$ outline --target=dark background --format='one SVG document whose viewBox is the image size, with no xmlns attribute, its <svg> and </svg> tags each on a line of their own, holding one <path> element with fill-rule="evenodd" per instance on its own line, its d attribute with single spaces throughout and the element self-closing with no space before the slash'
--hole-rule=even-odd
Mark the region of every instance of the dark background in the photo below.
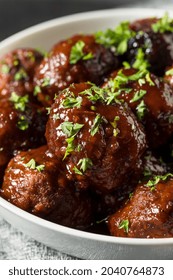
<svg viewBox="0 0 173 280">
<path fill-rule="evenodd" d="M 41 22 L 66 15 L 72 14 L 85 11 L 97 10 L 114 8 L 126 5 L 130 2 L 135 2 L 135 0 L 0 0 L 0 41 L 13 34 L 28 27 Z"/>
</svg>

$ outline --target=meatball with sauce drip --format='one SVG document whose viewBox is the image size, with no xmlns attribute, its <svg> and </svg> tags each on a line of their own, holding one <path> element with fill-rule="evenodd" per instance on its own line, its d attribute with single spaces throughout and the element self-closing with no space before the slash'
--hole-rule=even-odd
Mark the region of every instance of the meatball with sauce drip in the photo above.
<svg viewBox="0 0 173 280">
<path fill-rule="evenodd" d="M 34 148 L 44 144 L 45 143 L 45 139 L 44 135 L 47 118 L 45 110 L 41 107 L 37 105 L 30 102 L 28 95 L 21 97 L 15 94 L 12 94 L 11 99 L 7 100 L 3 99 L 0 103 L 0 175 L 1 181 L 3 176 L 4 170 L 10 159 L 15 154 L 17 150 L 26 150 L 30 148 Z"/>
<path fill-rule="evenodd" d="M 145 151 L 146 145 L 145 135 L 141 126 L 129 108 L 119 102 L 115 102 L 112 97 L 107 91 L 89 83 L 72 84 L 68 89 L 66 89 L 56 98 L 54 103 L 51 108 L 48 122 L 46 128 L 46 137 L 49 149 L 58 158 L 62 160 L 66 165 L 68 172 L 68 178 L 75 181 L 79 188 L 88 188 L 88 185 L 99 193 L 110 192 L 120 187 L 122 187 L 129 182 L 129 178 L 141 167 L 141 157 Z"/>
<path fill-rule="evenodd" d="M 4 55 L 0 60 L 0 100 L 4 98 L 10 98 L 12 91 L 21 96 L 28 94 L 30 99 L 35 102 L 37 102 L 36 96 L 37 92 L 34 93 L 33 78 L 36 68 L 40 63 L 43 57 L 39 52 L 33 49 L 29 48 L 23 49 L 17 49 Z"/>
<path fill-rule="evenodd" d="M 66 40 L 57 43 L 43 60 L 36 72 L 34 79 L 35 83 L 40 89 L 40 93 L 38 93 L 38 97 L 41 102 L 45 105 L 49 105 L 53 103 L 54 96 L 59 93 L 59 91 L 67 87 L 72 83 L 76 83 L 90 81 L 97 84 L 101 84 L 106 76 L 112 71 L 118 67 L 118 59 L 111 50 L 97 43 L 93 35 L 76 35 Z"/>
<path fill-rule="evenodd" d="M 173 134 L 173 90 L 171 86 L 166 82 L 164 82 L 153 74 L 151 74 L 145 70 L 137 70 L 130 68 L 132 69 L 121 69 L 120 71 L 116 71 L 111 74 L 106 83 L 104 83 L 103 87 L 108 87 L 114 94 L 117 99 L 125 101 L 137 117 L 144 125 L 147 138 L 149 145 L 152 149 L 156 149 L 162 145 L 166 144 Z"/>
<path fill-rule="evenodd" d="M 116 236 L 122 237 L 143 238 L 156 238 L 173 237 L 173 183 L 172 174 L 168 174 L 161 176 L 156 176 L 151 180 L 146 183 L 140 183 L 132 194 L 130 199 L 125 203 L 125 205 L 108 219 L 108 225 L 111 235 Z"/>
<path fill-rule="evenodd" d="M 47 146 L 43 146 L 33 150 L 18 153 L 18 155 L 11 160 L 7 167 L 1 192 L 1 196 L 13 204 L 26 211 L 47 220 L 66 226 L 83 229 L 91 225 L 92 219 L 92 213 L 91 200 L 86 192 L 80 192 L 75 189 L 74 185 L 67 182 L 62 164 L 47 150 Z"/>
</svg>

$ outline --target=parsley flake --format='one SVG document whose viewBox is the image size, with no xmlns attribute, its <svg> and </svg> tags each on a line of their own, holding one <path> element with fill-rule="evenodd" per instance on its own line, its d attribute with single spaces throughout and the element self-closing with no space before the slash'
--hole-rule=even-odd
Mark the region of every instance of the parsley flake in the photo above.
<svg viewBox="0 0 173 280">
<path fill-rule="evenodd" d="M 63 107 L 66 108 L 75 108 L 73 107 L 79 108 L 81 107 L 82 99 L 82 97 L 80 96 L 76 97 L 67 97 L 62 103 Z"/>
<path fill-rule="evenodd" d="M 43 79 L 42 86 L 45 87 L 46 87 L 50 85 L 50 79 L 51 81 L 50 77 L 46 77 Z"/>
<path fill-rule="evenodd" d="M 128 42 L 130 38 L 135 36 L 136 33 L 129 28 L 129 22 L 125 21 L 127 22 L 123 22 L 119 25 L 113 30 L 112 29 L 108 29 L 105 31 L 99 31 L 95 34 L 96 42 L 105 46 L 106 47 L 110 47 L 114 46 L 116 49 L 117 53 L 121 55 L 125 53 L 127 51 L 128 43 Z"/>
<path fill-rule="evenodd" d="M 20 96 L 18 95 L 14 92 L 13 91 L 9 100 L 14 103 L 14 105 L 15 109 L 23 112 L 24 111 L 25 111 L 26 106 L 29 101 L 29 97 L 28 95 Z"/>
<path fill-rule="evenodd" d="M 74 137 L 84 125 L 85 124 L 83 124 L 68 122 L 69 121 L 61 123 L 61 129 L 66 136 L 69 137 Z"/>
<path fill-rule="evenodd" d="M 167 180 L 168 177 L 173 177 L 173 174 L 172 173 L 168 173 L 164 175 L 158 175 L 153 177 L 153 179 L 148 181 L 146 185 L 146 186 L 151 188 L 151 191 L 155 190 L 155 186 L 161 181 L 163 181 Z"/>
<path fill-rule="evenodd" d="M 29 128 L 29 124 L 28 120 L 25 116 L 21 115 L 23 116 L 20 116 L 19 121 L 17 123 L 17 127 L 21 130 L 23 131 L 28 129 Z"/>
<path fill-rule="evenodd" d="M 72 46 L 70 56 L 70 64 L 76 64 L 79 60 L 83 59 L 81 60 L 85 60 L 92 59 L 93 58 L 93 54 L 91 53 L 85 54 L 83 51 L 83 47 L 84 49 L 85 43 L 81 40 L 79 40 L 79 42 L 78 40 L 74 46 Z"/>
<path fill-rule="evenodd" d="M 23 69 L 25 68 L 21 68 L 14 76 L 14 80 L 17 81 L 19 81 L 23 79 L 26 79 L 28 76 L 25 70 Z"/>
<path fill-rule="evenodd" d="M 79 175 L 83 175 L 83 173 L 75 166 L 74 165 L 73 170 L 74 172 Z"/>
<path fill-rule="evenodd" d="M 152 24 L 152 30 L 156 33 L 173 32 L 173 21 L 168 15 L 168 13 L 164 13 L 166 14 L 156 22 L 157 23 Z"/>
<path fill-rule="evenodd" d="M 142 97 L 143 99 L 143 96 L 148 92 L 145 90 L 138 90 L 140 91 L 136 91 L 133 97 L 130 101 L 133 102 L 135 102 L 141 99 Z"/>
<path fill-rule="evenodd" d="M 136 111 L 137 117 L 140 119 L 138 120 L 142 120 L 144 116 L 147 109 L 147 108 L 143 100 L 142 100 L 138 106 L 136 107 Z"/>
<path fill-rule="evenodd" d="M 166 76 L 173 75 L 173 68 L 172 68 L 168 70 L 167 70 L 165 74 Z"/>
<path fill-rule="evenodd" d="M 10 72 L 10 68 L 7 64 L 3 64 L 1 68 L 1 73 L 4 74 L 8 74 Z"/>
<path fill-rule="evenodd" d="M 32 159 L 27 163 L 26 162 L 25 166 L 31 169 L 35 170 L 35 169 L 40 172 L 44 170 L 45 166 L 46 165 L 37 165 L 35 160 L 33 159 Z"/>
<path fill-rule="evenodd" d="M 124 229 L 124 232 L 127 233 L 129 232 L 129 220 L 122 220 L 120 223 L 118 228 L 120 229 Z"/>
<path fill-rule="evenodd" d="M 33 95 L 36 96 L 41 92 L 41 90 L 40 86 L 36 85 L 34 89 Z"/>
<path fill-rule="evenodd" d="M 93 124 L 91 128 L 91 136 L 93 136 L 98 132 L 100 124 L 101 124 L 102 120 L 102 118 L 100 114 L 97 114 L 94 120 Z"/>
<path fill-rule="evenodd" d="M 91 159 L 89 158 L 82 158 L 84 159 L 80 159 L 77 165 L 80 166 L 80 170 L 84 173 L 87 169 L 92 167 L 93 165 L 93 163 Z"/>
<path fill-rule="evenodd" d="M 139 48 L 137 52 L 136 59 L 132 66 L 133 68 L 141 70 L 147 70 L 145 69 L 149 68 L 150 64 L 149 63 L 145 58 L 145 55 L 142 49 L 143 48 Z"/>
</svg>

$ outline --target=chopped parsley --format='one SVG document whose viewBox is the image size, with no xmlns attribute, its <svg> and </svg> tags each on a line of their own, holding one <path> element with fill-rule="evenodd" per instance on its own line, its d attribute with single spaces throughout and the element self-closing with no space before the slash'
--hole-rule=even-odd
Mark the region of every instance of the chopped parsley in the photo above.
<svg viewBox="0 0 173 280">
<path fill-rule="evenodd" d="M 127 51 L 128 43 L 129 39 L 135 36 L 136 33 L 129 28 L 129 22 L 125 21 L 127 22 L 123 22 L 119 25 L 113 30 L 112 29 L 108 29 L 105 31 L 99 31 L 95 34 L 96 42 L 105 46 L 106 47 L 112 47 L 112 46 L 116 48 L 116 52 L 121 55 L 125 53 Z"/>
<path fill-rule="evenodd" d="M 168 70 L 167 70 L 165 74 L 166 76 L 173 75 L 173 68 L 172 68 Z"/>
<path fill-rule="evenodd" d="M 82 158 L 84 159 L 80 159 L 77 165 L 80 166 L 80 170 L 84 173 L 87 169 L 92 167 L 93 165 L 93 163 L 91 159 L 89 158 Z"/>
<path fill-rule="evenodd" d="M 101 124 L 102 120 L 102 116 L 99 114 L 97 114 L 94 120 L 93 124 L 91 128 L 91 136 L 93 136 L 98 132 L 100 124 Z"/>
<path fill-rule="evenodd" d="M 146 112 L 147 108 L 143 100 L 142 100 L 138 106 L 136 108 L 136 113 L 139 120 L 142 120 Z"/>
<path fill-rule="evenodd" d="M 67 97 L 62 103 L 63 107 L 66 108 L 75 108 L 73 107 L 79 108 L 81 107 L 82 99 L 82 97 L 80 96 L 76 97 Z"/>
<path fill-rule="evenodd" d="M 7 64 L 3 64 L 1 68 L 1 73 L 4 74 L 8 74 L 10 72 L 10 68 Z"/>
<path fill-rule="evenodd" d="M 46 87 L 50 85 L 50 79 L 51 81 L 50 77 L 46 77 L 43 79 L 42 86 L 45 87 Z"/>
<path fill-rule="evenodd" d="M 116 137 L 119 132 L 119 130 L 117 128 L 117 121 L 121 120 L 120 119 L 120 117 L 119 116 L 115 116 L 114 120 L 112 121 L 114 122 L 110 122 L 110 123 L 114 129 L 113 131 L 113 135 Z"/>
<path fill-rule="evenodd" d="M 18 72 L 16 72 L 16 74 L 14 76 L 14 80 L 17 81 L 19 81 L 23 79 L 26 79 L 28 76 L 25 70 L 23 69 L 25 68 L 21 68 L 21 70 L 20 68 Z"/>
<path fill-rule="evenodd" d="M 133 97 L 130 101 L 133 102 L 135 102 L 139 100 L 144 97 L 144 95 L 148 92 L 145 90 L 138 90 L 140 91 L 136 91 Z"/>
<path fill-rule="evenodd" d="M 151 78 L 149 71 L 146 75 L 146 77 L 145 77 L 147 82 L 148 82 L 150 86 L 154 86 L 155 85 Z"/>
<path fill-rule="evenodd" d="M 141 70 L 145 70 L 149 68 L 150 64 L 149 63 L 145 58 L 145 55 L 142 49 L 143 48 L 139 48 L 137 52 L 136 59 L 132 66 L 133 68 Z"/>
<path fill-rule="evenodd" d="M 36 96 L 41 92 L 41 90 L 40 86 L 36 85 L 34 89 L 33 95 Z"/>
<path fill-rule="evenodd" d="M 63 160 L 70 154 L 75 150 L 74 139 L 74 137 L 71 137 L 66 139 L 67 145 L 64 157 L 63 156 Z"/>
<path fill-rule="evenodd" d="M 52 115 L 54 116 L 52 117 L 54 121 L 60 119 L 60 115 L 57 113 Z"/>
<path fill-rule="evenodd" d="M 75 148 L 74 141 L 75 137 L 80 130 L 84 125 L 85 124 L 81 124 L 69 122 L 63 122 L 61 125 L 61 129 L 63 132 L 68 138 L 66 139 L 67 145 L 65 154 L 63 160 L 72 152 L 73 152 Z"/>
<path fill-rule="evenodd" d="M 70 56 L 70 64 L 76 64 L 78 61 L 82 59 L 82 60 L 86 60 L 91 59 L 93 58 L 93 54 L 91 52 L 87 54 L 86 55 L 83 51 L 83 47 L 84 49 L 85 43 L 81 40 L 79 40 L 79 42 L 78 40 L 74 46 L 72 46 Z"/>
<path fill-rule="evenodd" d="M 72 137 L 76 136 L 76 135 L 84 125 L 84 124 L 75 123 L 69 122 L 68 121 L 66 122 L 61 123 L 61 129 L 66 136 L 68 137 Z"/>
<path fill-rule="evenodd" d="M 118 228 L 120 229 L 124 229 L 124 232 L 127 233 L 129 232 L 129 220 L 122 220 L 120 223 Z"/>
<path fill-rule="evenodd" d="M 153 177 L 153 179 L 148 181 L 146 185 L 146 186 L 151 188 L 151 191 L 155 190 L 155 186 L 161 181 L 163 181 L 167 180 L 168 177 L 173 177 L 173 174 L 172 173 L 168 173 L 164 175 L 158 175 Z"/>
<path fill-rule="evenodd" d="M 25 112 L 26 105 L 27 105 L 29 101 L 29 97 L 28 95 L 20 96 L 18 95 L 14 92 L 13 91 L 9 100 L 14 103 L 14 105 L 15 109 L 23 112 L 24 110 Z"/>
<path fill-rule="evenodd" d="M 155 23 L 151 25 L 153 26 L 151 26 L 153 31 L 156 33 L 173 32 L 173 19 L 171 19 L 168 15 L 168 13 L 164 13 L 166 14 Z"/>
<path fill-rule="evenodd" d="M 74 165 L 73 170 L 74 172 L 79 175 L 83 175 L 83 173 L 75 166 Z"/>
<path fill-rule="evenodd" d="M 23 131 L 28 129 L 29 128 L 29 124 L 28 120 L 25 116 L 21 115 L 23 116 L 20 116 L 19 121 L 17 123 L 18 128 Z"/>
<path fill-rule="evenodd" d="M 35 169 L 40 172 L 44 170 L 45 166 L 46 165 L 37 165 L 35 160 L 33 159 L 32 159 L 27 163 L 26 162 L 25 166 L 31 169 L 35 170 Z"/>
<path fill-rule="evenodd" d="M 101 88 L 97 86 L 96 85 L 89 82 L 89 83 L 91 86 L 90 88 L 85 90 L 81 92 L 80 93 L 80 94 L 85 95 L 86 95 L 89 100 L 93 102 L 101 101 L 105 101 L 106 90 L 103 88 Z"/>
</svg>

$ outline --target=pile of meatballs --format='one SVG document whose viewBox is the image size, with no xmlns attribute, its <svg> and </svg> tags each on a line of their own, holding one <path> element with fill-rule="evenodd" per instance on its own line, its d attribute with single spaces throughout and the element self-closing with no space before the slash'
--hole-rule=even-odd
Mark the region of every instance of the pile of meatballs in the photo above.
<svg viewBox="0 0 173 280">
<path fill-rule="evenodd" d="M 161 18 L 151 18 L 122 23 L 114 29 L 110 29 L 92 34 L 79 34 L 55 44 L 48 53 L 29 48 L 20 48 L 8 53 L 0 59 L 0 195 L 9 202 L 26 211 L 49 221 L 72 228 L 121 237 L 146 238 L 156 238 L 173 237 L 173 20 L 166 14 Z"/>
</svg>

